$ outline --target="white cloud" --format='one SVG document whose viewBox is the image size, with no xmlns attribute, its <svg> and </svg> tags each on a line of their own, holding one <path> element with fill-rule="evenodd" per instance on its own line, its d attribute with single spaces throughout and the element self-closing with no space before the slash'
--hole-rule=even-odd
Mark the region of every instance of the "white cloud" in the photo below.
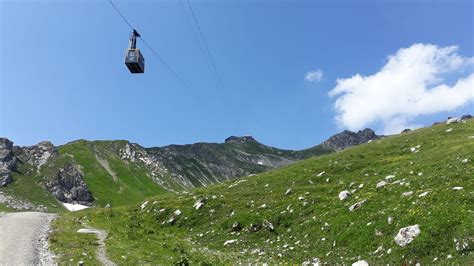
<svg viewBox="0 0 474 266">
<path fill-rule="evenodd" d="M 396 54 L 388 56 L 388 62 L 375 74 L 364 76 L 357 74 L 351 77 L 337 80 L 337 85 L 329 92 L 329 96 L 336 98 L 335 107 L 337 113 L 336 120 L 343 126 L 352 130 L 357 130 L 370 124 L 379 122 L 383 124 L 385 134 L 399 133 L 403 129 L 409 127 L 416 127 L 420 125 L 410 124 L 418 115 L 427 115 L 445 111 L 452 111 L 474 100 L 474 57 L 464 57 L 458 54 L 458 46 L 440 47 L 429 44 L 413 44 L 412 46 L 398 50 Z M 460 76 L 465 75 L 450 85 L 444 84 L 446 77 Z"/>
<path fill-rule="evenodd" d="M 310 71 L 305 74 L 305 80 L 307 81 L 314 82 L 318 82 L 322 80 L 323 76 L 323 72 L 320 69 L 316 70 Z"/>
</svg>

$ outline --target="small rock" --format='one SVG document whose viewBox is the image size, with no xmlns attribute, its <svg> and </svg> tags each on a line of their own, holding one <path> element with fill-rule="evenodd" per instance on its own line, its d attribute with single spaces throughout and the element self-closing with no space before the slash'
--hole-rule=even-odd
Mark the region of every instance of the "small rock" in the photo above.
<svg viewBox="0 0 474 266">
<path fill-rule="evenodd" d="M 454 187 L 452 188 L 454 191 L 458 191 L 463 189 L 463 187 Z"/>
<path fill-rule="evenodd" d="M 402 247 L 403 247 L 410 243 L 419 235 L 421 231 L 418 224 L 406 227 L 400 229 L 398 233 L 395 237 L 394 239 L 397 244 Z"/>
<path fill-rule="evenodd" d="M 450 128 L 446 130 L 446 132 L 450 132 L 454 129 Z"/>
<path fill-rule="evenodd" d="M 146 201 L 142 203 L 140 207 L 141 207 L 141 210 L 143 210 L 149 202 L 150 201 Z"/>
<path fill-rule="evenodd" d="M 345 190 L 343 192 L 342 190 L 339 194 L 339 198 L 342 202 L 342 200 L 346 200 L 351 194 L 349 191 Z"/>
<path fill-rule="evenodd" d="M 289 187 L 285 193 L 285 195 L 288 195 L 292 193 L 292 189 L 290 188 Z"/>
<path fill-rule="evenodd" d="M 387 219 L 388 224 L 392 224 L 393 220 L 393 219 L 390 215 Z"/>
<path fill-rule="evenodd" d="M 325 174 L 327 172 L 323 171 L 318 174 L 316 175 L 319 177 Z"/>
<path fill-rule="evenodd" d="M 242 229 L 240 223 L 238 222 L 234 222 L 232 226 L 232 231 L 237 232 L 235 231 L 240 231 Z"/>
<path fill-rule="evenodd" d="M 203 200 L 199 199 L 201 200 L 196 201 L 194 205 L 192 206 L 197 210 L 201 209 L 204 205 L 204 204 Z"/>
<path fill-rule="evenodd" d="M 369 266 L 368 262 L 364 260 L 360 260 L 358 261 L 353 263 L 352 266 Z"/>
<path fill-rule="evenodd" d="M 237 241 L 237 239 L 231 239 L 233 240 L 229 240 L 225 241 L 223 245 L 225 246 L 236 243 Z"/>
<path fill-rule="evenodd" d="M 466 164 L 470 161 L 466 158 L 467 159 L 463 159 L 461 162 L 461 163 Z"/>
<path fill-rule="evenodd" d="M 379 188 L 385 186 L 387 183 L 385 181 L 381 181 L 376 184 L 376 188 Z"/>
<path fill-rule="evenodd" d="M 447 259 L 452 259 L 453 257 L 450 253 L 448 256 L 447 254 Z"/>
<path fill-rule="evenodd" d="M 429 191 L 427 191 L 422 193 L 418 196 L 420 197 L 424 197 L 429 194 Z"/>
<path fill-rule="evenodd" d="M 354 211 L 360 208 L 367 200 L 363 200 L 359 202 L 358 202 L 353 205 L 349 207 L 349 211 Z"/>
<path fill-rule="evenodd" d="M 412 196 L 414 192 L 413 191 L 410 191 L 402 193 L 403 198 L 404 197 L 408 197 Z"/>
<path fill-rule="evenodd" d="M 389 180 L 394 178 L 396 176 L 394 175 L 389 175 L 385 177 L 385 180 Z"/>
</svg>

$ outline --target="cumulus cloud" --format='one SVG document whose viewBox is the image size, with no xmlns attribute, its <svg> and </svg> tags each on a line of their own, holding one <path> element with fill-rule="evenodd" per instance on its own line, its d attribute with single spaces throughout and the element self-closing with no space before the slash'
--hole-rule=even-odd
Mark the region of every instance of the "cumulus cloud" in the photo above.
<svg viewBox="0 0 474 266">
<path fill-rule="evenodd" d="M 394 55 L 390 55 L 386 64 L 377 72 L 371 75 L 365 76 L 357 74 L 349 78 L 338 79 L 335 87 L 329 92 L 329 96 L 336 99 L 334 105 L 337 114 L 336 119 L 343 127 L 353 130 L 357 130 L 374 123 L 382 123 L 385 134 L 399 133 L 403 129 L 409 127 L 418 127 L 419 125 L 413 123 L 417 116 L 434 114 L 440 112 L 454 110 L 474 100 L 474 57 L 464 57 L 458 54 L 458 46 L 439 47 L 429 44 L 413 44 L 412 46 L 398 50 Z M 446 84 L 446 78 L 452 80 L 453 76 L 457 78 L 450 85 Z"/>
<path fill-rule="evenodd" d="M 323 72 L 320 69 L 316 70 L 310 71 L 305 74 L 305 80 L 307 81 L 314 82 L 318 82 L 322 80 L 323 76 Z"/>
</svg>

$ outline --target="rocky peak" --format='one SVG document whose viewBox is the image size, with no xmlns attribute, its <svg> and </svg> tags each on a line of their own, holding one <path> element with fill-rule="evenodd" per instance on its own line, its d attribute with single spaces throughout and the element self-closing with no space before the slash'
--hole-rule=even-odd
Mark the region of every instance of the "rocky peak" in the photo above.
<svg viewBox="0 0 474 266">
<path fill-rule="evenodd" d="M 43 141 L 35 145 L 28 147 L 21 147 L 22 155 L 22 160 L 24 160 L 30 164 L 35 165 L 38 169 L 50 159 L 57 155 L 58 153 L 57 149 L 51 142 L 47 141 Z"/>
<path fill-rule="evenodd" d="M 225 143 L 230 143 L 241 144 L 255 142 L 257 141 L 251 136 L 247 135 L 248 136 L 237 137 L 239 136 L 232 136 L 225 139 Z"/>
<path fill-rule="evenodd" d="M 16 159 L 13 153 L 13 142 L 6 138 L 0 138 L 0 187 L 1 187 L 5 186 L 11 182 L 12 182 L 12 172 L 16 165 Z"/>
<path fill-rule="evenodd" d="M 361 144 L 366 143 L 371 140 L 379 139 L 381 136 L 376 135 L 372 129 L 366 128 L 366 129 L 355 132 L 350 131 L 346 130 L 342 132 L 332 136 L 327 140 L 322 143 L 323 147 L 331 149 L 338 151 L 338 150 L 342 150 L 349 147 Z"/>
</svg>

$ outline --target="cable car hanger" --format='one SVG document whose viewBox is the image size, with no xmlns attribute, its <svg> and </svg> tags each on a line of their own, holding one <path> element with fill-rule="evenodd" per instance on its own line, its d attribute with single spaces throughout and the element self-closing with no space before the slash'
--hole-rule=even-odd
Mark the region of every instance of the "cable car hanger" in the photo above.
<svg viewBox="0 0 474 266">
<path fill-rule="evenodd" d="M 125 64 L 128 68 L 131 73 L 135 74 L 140 73 L 144 73 L 145 67 L 145 60 L 143 56 L 140 51 L 140 49 L 136 48 L 137 40 L 138 37 L 141 37 L 139 33 L 134 29 L 133 28 L 129 41 L 129 46 L 126 50 L 125 57 Z"/>
</svg>

